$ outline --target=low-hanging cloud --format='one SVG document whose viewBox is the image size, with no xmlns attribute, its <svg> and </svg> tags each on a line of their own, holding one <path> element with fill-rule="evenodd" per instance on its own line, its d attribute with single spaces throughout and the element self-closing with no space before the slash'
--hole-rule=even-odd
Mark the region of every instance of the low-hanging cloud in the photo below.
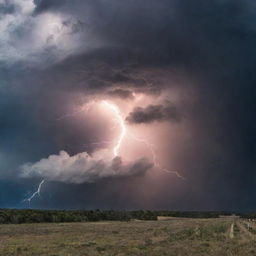
<svg viewBox="0 0 256 256">
<path fill-rule="evenodd" d="M 124 163 L 120 157 L 116 157 L 112 159 L 105 159 L 101 158 L 96 155 L 91 156 L 84 152 L 71 156 L 65 151 L 61 151 L 58 155 L 51 155 L 47 158 L 41 160 L 35 163 L 27 163 L 21 166 L 21 170 L 22 172 L 21 176 L 25 178 L 35 177 L 39 177 L 50 181 L 54 181 L 79 184 L 89 182 L 94 182 L 100 179 L 110 177 L 117 177 L 138 175 L 142 175 L 152 167 L 152 165 L 147 159 L 143 158 L 130 162 Z"/>
<path fill-rule="evenodd" d="M 181 117 L 175 106 L 169 105 L 163 106 L 165 105 L 150 105 L 144 108 L 140 107 L 133 108 L 135 109 L 131 112 L 130 112 L 126 119 L 127 122 L 131 124 L 151 123 L 155 121 L 161 122 L 166 121 L 175 122 L 179 122 L 181 118 Z"/>
</svg>

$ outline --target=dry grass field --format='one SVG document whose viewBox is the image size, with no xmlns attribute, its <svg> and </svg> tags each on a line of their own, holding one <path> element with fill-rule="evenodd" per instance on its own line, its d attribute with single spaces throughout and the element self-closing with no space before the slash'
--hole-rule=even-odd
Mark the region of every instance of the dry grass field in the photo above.
<svg viewBox="0 0 256 256">
<path fill-rule="evenodd" d="M 202 255 L 227 256 L 256 256 L 256 227 L 252 223 L 248 229 L 248 223 L 242 220 L 229 218 L 221 219 L 174 219 L 170 220 L 158 221 L 105 222 L 91 223 L 71 223 L 49 224 L 38 224 L 0 225 L 0 255 L 6 256 L 11 255 L 29 255 L 66 256 L 70 255 L 85 256 L 103 255 L 114 256 L 130 255 L 133 256 L 141 255 L 150 256 L 170 255 L 177 256 L 198 256 Z"/>
</svg>

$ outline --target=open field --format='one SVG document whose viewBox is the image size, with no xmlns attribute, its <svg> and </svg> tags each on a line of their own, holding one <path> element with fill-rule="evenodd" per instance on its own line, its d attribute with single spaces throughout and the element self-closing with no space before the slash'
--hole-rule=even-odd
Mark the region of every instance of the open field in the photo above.
<svg viewBox="0 0 256 256">
<path fill-rule="evenodd" d="M 232 218 L 208 219 L 174 219 L 170 220 L 162 221 L 147 221 L 113 222 L 79 223 L 39 224 L 0 225 L 0 255 L 6 256 L 11 255 L 46 255 L 57 256 L 80 255 L 87 256 L 105 255 L 114 256 L 131 255 L 160 256 L 158 255 L 189 256 L 211 255 L 220 256 L 245 256 L 256 255 L 256 242 L 255 235 L 256 225 L 252 224 L 248 230 L 248 226 L 247 221 Z"/>
</svg>

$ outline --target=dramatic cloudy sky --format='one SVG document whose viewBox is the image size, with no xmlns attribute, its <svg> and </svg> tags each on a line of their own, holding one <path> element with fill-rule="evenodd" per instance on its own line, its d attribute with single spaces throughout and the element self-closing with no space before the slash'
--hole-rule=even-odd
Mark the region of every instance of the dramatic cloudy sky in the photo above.
<svg viewBox="0 0 256 256">
<path fill-rule="evenodd" d="M 256 194 L 256 100 L 256 77 L 255 73 L 256 55 L 256 5 L 253 0 L 124 0 L 0 0 L 0 207 L 11 207 L 24 208 L 29 207 L 28 202 L 23 200 L 31 197 L 42 180 L 41 193 L 31 200 L 31 208 L 62 208 L 75 209 L 79 208 L 138 209 L 223 210 L 255 210 Z"/>
</svg>

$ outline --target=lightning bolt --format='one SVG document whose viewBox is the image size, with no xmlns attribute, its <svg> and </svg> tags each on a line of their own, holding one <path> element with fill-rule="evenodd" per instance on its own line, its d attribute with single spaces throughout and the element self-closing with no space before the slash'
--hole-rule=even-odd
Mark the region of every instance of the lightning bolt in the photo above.
<svg viewBox="0 0 256 256">
<path fill-rule="evenodd" d="M 113 149 L 113 153 L 114 157 L 118 156 L 119 154 L 120 148 L 123 140 L 126 134 L 127 130 L 125 124 L 125 123 L 118 107 L 117 106 L 106 101 L 102 101 L 102 103 L 112 111 L 116 116 L 116 120 L 119 124 L 121 129 L 121 132 L 116 144 L 114 148 Z"/>
<path fill-rule="evenodd" d="M 152 157 L 153 162 L 155 167 L 164 172 L 175 174 L 178 178 L 185 179 L 182 175 L 180 175 L 178 171 L 172 171 L 162 167 L 159 162 L 158 162 L 156 153 L 154 149 L 154 145 L 146 140 L 137 137 L 133 134 L 129 132 L 128 132 L 126 127 L 125 122 L 119 109 L 116 105 L 106 101 L 102 101 L 102 105 L 103 104 L 107 107 L 114 113 L 116 117 L 116 121 L 118 122 L 121 129 L 121 132 L 114 148 L 113 149 L 113 153 L 114 157 L 118 156 L 120 151 L 120 148 L 122 144 L 122 142 L 126 135 L 128 135 L 135 140 L 139 142 L 144 144 L 150 150 Z M 99 144 L 102 142 L 98 142 Z"/>
<path fill-rule="evenodd" d="M 28 202 L 29 204 L 29 208 L 30 206 L 31 201 L 36 195 L 40 196 L 41 188 L 45 181 L 46 180 L 42 180 L 38 186 L 37 191 L 36 191 L 28 198 L 23 200 L 22 202 Z"/>
<path fill-rule="evenodd" d="M 135 140 L 141 143 L 142 143 L 150 150 L 152 157 L 153 162 L 155 167 L 164 172 L 175 174 L 177 177 L 185 180 L 185 178 L 181 175 L 180 175 L 178 171 L 174 171 L 170 170 L 167 169 L 162 167 L 159 162 L 158 162 L 156 153 L 154 149 L 155 145 L 151 143 L 144 139 L 139 138 L 137 137 L 133 134 L 129 133 L 130 137 L 131 137 Z"/>
<path fill-rule="evenodd" d="M 146 140 L 137 137 L 133 134 L 127 131 L 127 129 L 124 118 L 123 118 L 121 113 L 118 107 L 114 104 L 104 100 L 101 103 L 112 111 L 116 117 L 115 119 L 116 123 L 120 125 L 121 130 L 120 134 L 117 140 L 113 149 L 113 156 L 116 157 L 119 155 L 121 146 L 123 141 L 126 136 L 127 135 L 139 142 L 144 144 L 150 151 L 152 156 L 152 160 L 154 164 L 155 167 L 164 172 L 175 174 L 178 178 L 185 179 L 182 175 L 180 175 L 178 171 L 172 171 L 162 167 L 159 162 L 158 162 L 156 153 L 154 149 L 154 145 Z M 87 104 L 79 110 L 72 113 L 67 114 L 63 116 L 56 120 L 59 120 L 73 116 L 84 111 L 89 111 L 92 106 L 96 102 L 92 102 Z M 38 186 L 38 189 L 28 198 L 23 200 L 22 202 L 28 202 L 30 207 L 31 200 L 36 196 L 40 196 L 41 188 L 45 181 L 46 180 L 42 180 Z M 112 141 L 101 141 L 99 142 L 90 143 L 96 145 L 105 144 L 110 144 L 114 142 Z"/>
</svg>

